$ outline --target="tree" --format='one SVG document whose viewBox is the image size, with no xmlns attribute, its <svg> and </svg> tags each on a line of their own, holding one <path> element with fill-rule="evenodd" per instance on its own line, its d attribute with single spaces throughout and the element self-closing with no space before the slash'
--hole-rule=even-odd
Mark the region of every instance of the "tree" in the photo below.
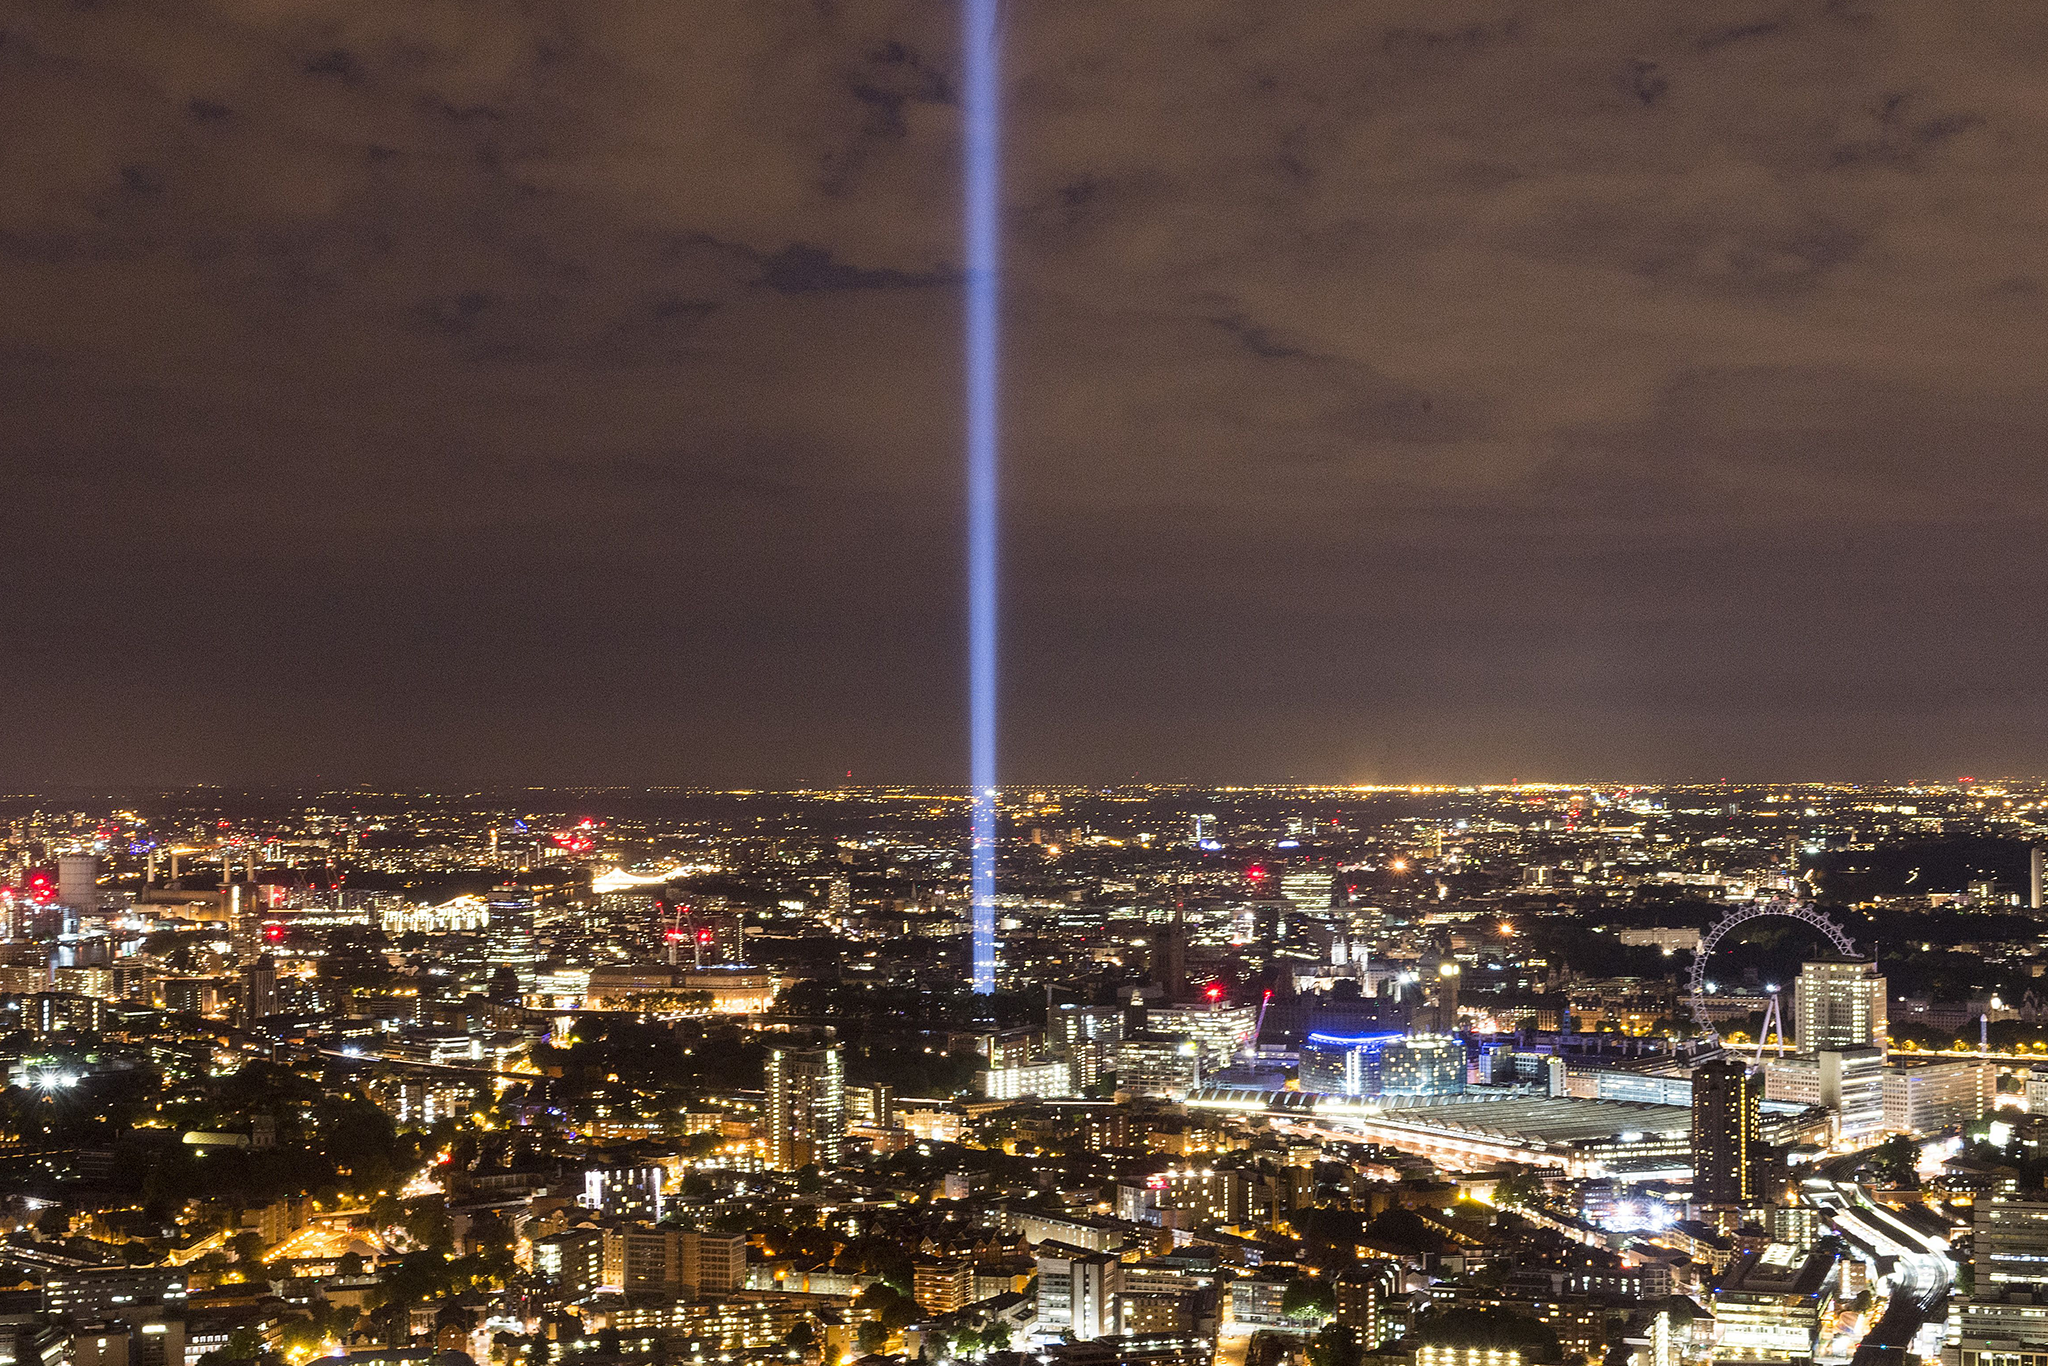
<svg viewBox="0 0 2048 1366">
<path fill-rule="evenodd" d="M 1329 1282 L 1321 1278 L 1298 1277 L 1288 1283 L 1282 1295 L 1281 1310 L 1287 1317 L 1303 1322 L 1319 1323 L 1331 1317 L 1336 1309 L 1334 1291 Z"/>
<path fill-rule="evenodd" d="M 1306 1349 L 1310 1366 L 1359 1366 L 1363 1354 L 1356 1330 L 1348 1326 L 1332 1322 L 1323 1327 L 1308 1343 Z"/>
<path fill-rule="evenodd" d="M 855 1297 L 853 1307 L 893 1332 L 917 1322 L 924 1313 L 913 1299 L 885 1283 L 879 1282 L 868 1287 Z"/>
<path fill-rule="evenodd" d="M 867 1320 L 860 1323 L 857 1330 L 857 1343 L 862 1353 L 869 1354 L 879 1352 L 886 1344 L 890 1335 L 889 1330 L 877 1320 Z"/>
<path fill-rule="evenodd" d="M 403 1204 L 395 1197 L 388 1195 L 381 1195 L 371 1204 L 370 1217 L 373 1228 L 380 1232 L 387 1230 L 400 1224 L 405 1219 L 405 1210 Z"/>
<path fill-rule="evenodd" d="M 1493 1204 L 1503 1207 L 1526 1207 L 1536 1205 L 1544 1192 L 1543 1183 L 1529 1171 L 1516 1171 L 1498 1182 L 1493 1193 Z"/>
<path fill-rule="evenodd" d="M 1460 1309 L 1454 1313 L 1441 1309 L 1424 1312 L 1412 1321 L 1406 1338 L 1410 1343 L 1440 1346 L 1517 1349 L 1527 1358 L 1536 1357 L 1548 1358 L 1558 1350 L 1556 1333 L 1542 1322 L 1507 1310 Z"/>
<path fill-rule="evenodd" d="M 444 1251 L 453 1247 L 453 1225 L 442 1201 L 430 1199 L 421 1202 L 404 1219 L 404 1229 L 420 1245 Z"/>
<path fill-rule="evenodd" d="M 1897 1184 L 1912 1183 L 1916 1178 L 1919 1156 L 1919 1145 L 1914 1139 L 1905 1135 L 1895 1135 L 1878 1146 L 1869 1160 L 1871 1167 Z"/>
</svg>

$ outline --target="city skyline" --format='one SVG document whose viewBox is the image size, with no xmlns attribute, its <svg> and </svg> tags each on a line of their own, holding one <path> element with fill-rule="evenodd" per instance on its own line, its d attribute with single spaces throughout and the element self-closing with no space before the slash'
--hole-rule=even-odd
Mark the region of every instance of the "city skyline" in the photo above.
<svg viewBox="0 0 2048 1366">
<path fill-rule="evenodd" d="M 2048 1366 L 2048 632 L 2048 384 L 2048 8 L 1839 0 L 1123 0 L 432 0 L 19 0 L 0 25 L 1 634 L 14 646 L 0 700 L 0 1366 Z"/>
<path fill-rule="evenodd" d="M 659 1366 L 720 1356 L 739 1366 L 1402 1366 L 1750 1366 L 1796 1360 L 1988 1366 L 2042 1341 L 2039 1267 L 2048 1257 L 2047 781 L 1933 784 L 1400 789 L 1125 787 L 1012 792 L 993 827 L 995 954 L 976 942 L 980 860 L 960 841 L 965 790 L 171 791 L 76 806 L 49 795 L 0 797 L 0 1251 L 11 1271 L 0 1352 L 57 1366 Z"/>
</svg>

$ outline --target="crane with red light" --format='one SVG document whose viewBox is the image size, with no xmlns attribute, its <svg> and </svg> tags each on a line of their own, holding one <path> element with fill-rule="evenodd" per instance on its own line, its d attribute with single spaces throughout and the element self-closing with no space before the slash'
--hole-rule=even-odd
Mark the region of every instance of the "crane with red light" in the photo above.
<svg viewBox="0 0 2048 1366">
<path fill-rule="evenodd" d="M 668 961 L 673 966 L 679 966 L 684 943 L 691 945 L 693 967 L 702 967 L 705 951 L 715 945 L 716 932 L 711 925 L 691 926 L 693 915 L 688 905 L 679 902 L 670 907 L 665 923 L 664 936 Z"/>
</svg>

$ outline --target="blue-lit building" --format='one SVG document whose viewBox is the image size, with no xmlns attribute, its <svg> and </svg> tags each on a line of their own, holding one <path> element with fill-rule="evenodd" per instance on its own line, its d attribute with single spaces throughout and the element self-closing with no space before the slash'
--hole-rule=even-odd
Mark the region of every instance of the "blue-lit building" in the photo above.
<svg viewBox="0 0 2048 1366">
<path fill-rule="evenodd" d="M 1405 1037 L 1397 1031 L 1353 1034 L 1313 1032 L 1306 1037 L 1300 1051 L 1299 1085 L 1302 1091 L 1356 1097 L 1377 1095 L 1381 1091 L 1384 1049 Z"/>
</svg>

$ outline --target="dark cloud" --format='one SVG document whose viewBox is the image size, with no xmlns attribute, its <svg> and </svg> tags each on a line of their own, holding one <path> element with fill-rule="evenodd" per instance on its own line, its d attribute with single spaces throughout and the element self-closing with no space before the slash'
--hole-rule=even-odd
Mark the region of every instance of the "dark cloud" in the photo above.
<svg viewBox="0 0 2048 1366">
<path fill-rule="evenodd" d="M 1008 767 L 1020 778 L 1802 775 L 2041 770 L 2044 494 L 2043 245 L 2027 210 L 2043 177 L 2043 16 L 2031 7 L 1412 0 L 1387 5 L 1053 2 L 1008 10 Z M 958 79 L 953 6 L 930 0 L 752 5 L 210 0 L 167 10 L 26 0 L 0 40 L 0 471 L 12 496 L 1 626 L 29 661 L 0 706 L 9 781 L 329 776 L 779 782 L 839 774 L 944 781 L 960 772 Z"/>
</svg>

